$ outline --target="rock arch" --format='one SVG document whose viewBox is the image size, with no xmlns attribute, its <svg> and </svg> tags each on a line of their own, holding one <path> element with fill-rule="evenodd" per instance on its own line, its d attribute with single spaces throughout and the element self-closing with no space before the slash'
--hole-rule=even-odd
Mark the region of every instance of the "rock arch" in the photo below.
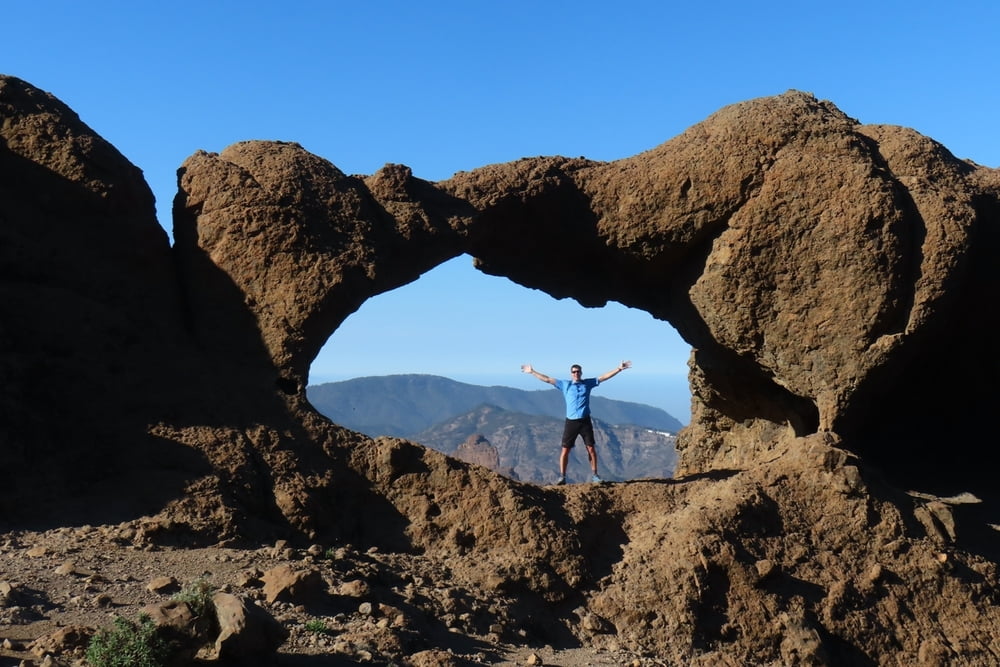
<svg viewBox="0 0 1000 667">
<path fill-rule="evenodd" d="M 473 255 L 480 270 L 592 307 L 615 300 L 671 323 L 693 347 L 691 385 L 696 401 L 692 424 L 683 438 L 682 467 L 687 473 L 743 464 L 778 446 L 784 436 L 834 430 L 864 453 L 912 448 L 924 440 L 907 405 L 935 387 L 968 383 L 980 371 L 951 363 L 943 347 L 976 338 L 996 320 L 992 309 L 976 309 L 965 295 L 997 286 L 978 248 L 995 247 L 996 174 L 955 158 L 940 145 L 904 127 L 863 126 L 828 103 L 792 90 L 784 95 L 732 105 L 647 153 L 609 163 L 557 157 L 530 158 L 461 173 L 437 184 L 418 179 L 403 165 L 388 165 L 370 177 L 349 176 L 293 143 L 241 142 L 218 154 L 196 153 L 182 166 L 174 233 L 197 332 L 221 348 L 259 333 L 261 366 L 279 369 L 285 391 L 301 392 L 310 362 L 334 329 L 367 298 L 415 279 L 434 265 L 462 253 Z M 910 366 L 935 364 L 934 382 L 919 379 Z M 967 333 L 956 339 L 946 323 L 960 320 Z"/>
</svg>

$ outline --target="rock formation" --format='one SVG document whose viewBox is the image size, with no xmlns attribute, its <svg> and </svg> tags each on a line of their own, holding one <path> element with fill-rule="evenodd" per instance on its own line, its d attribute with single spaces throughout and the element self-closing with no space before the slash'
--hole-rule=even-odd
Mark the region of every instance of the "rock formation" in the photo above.
<svg viewBox="0 0 1000 667">
<path fill-rule="evenodd" d="M 196 152 L 180 166 L 171 247 L 153 215 L 153 200 L 140 172 L 58 100 L 13 77 L 0 77 L 0 440 L 6 472 L 0 520 L 8 529 L 157 517 L 162 539 L 175 542 L 280 536 L 450 557 L 451 576 L 479 590 L 543 606 L 526 637 L 625 644 L 680 663 L 989 664 L 1000 656 L 996 533 L 986 526 L 996 506 L 978 432 L 993 402 L 997 365 L 987 346 L 997 325 L 1000 176 L 905 128 L 862 125 L 826 102 L 799 92 L 734 104 L 648 152 L 611 163 L 547 156 L 488 166 L 432 184 L 391 163 L 370 177 L 349 176 L 294 143 L 244 142 L 217 153 Z M 515 482 L 403 441 L 366 438 L 327 422 L 304 399 L 310 363 L 332 332 L 368 298 L 412 281 L 437 264 L 466 252 L 479 269 L 590 307 L 616 300 L 672 324 L 692 346 L 693 424 L 679 435 L 681 477 L 672 482 L 547 489 Z M 904 491 L 970 491 L 986 501 L 972 507 L 926 502 Z"/>
<path fill-rule="evenodd" d="M 501 472 L 499 455 L 496 449 L 487 438 L 480 434 L 473 434 L 460 443 L 454 453 L 454 457 L 469 463 L 482 466 L 497 472 Z"/>
</svg>

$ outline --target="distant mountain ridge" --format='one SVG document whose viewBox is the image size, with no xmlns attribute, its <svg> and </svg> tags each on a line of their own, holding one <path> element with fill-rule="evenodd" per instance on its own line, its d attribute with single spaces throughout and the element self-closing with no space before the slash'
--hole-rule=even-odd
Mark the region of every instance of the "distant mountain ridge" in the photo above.
<svg viewBox="0 0 1000 667">
<path fill-rule="evenodd" d="M 492 449 L 498 459 L 493 469 L 523 481 L 544 484 L 555 480 L 564 418 L 559 417 L 531 415 L 508 411 L 493 405 L 484 404 L 450 420 L 442 422 L 412 437 L 415 441 L 442 452 L 462 458 L 461 446 L 472 438 L 480 440 L 479 454 L 472 462 L 478 462 L 485 448 Z M 595 417 L 594 426 L 600 476 L 609 481 L 649 478 L 671 478 L 676 467 L 676 437 L 647 427 L 631 425 L 611 425 Z M 586 481 L 590 472 L 585 446 L 579 441 L 572 451 L 567 476 L 570 482 Z"/>
<path fill-rule="evenodd" d="M 455 418 L 485 404 L 494 406 L 510 412 L 560 418 L 565 414 L 562 395 L 552 388 L 530 391 L 501 386 L 483 386 L 464 383 L 438 376 L 421 374 L 374 376 L 308 386 L 307 398 L 318 411 L 340 425 L 373 437 L 381 435 L 410 438 L 435 425 Z M 635 425 L 675 434 L 684 426 L 664 410 L 643 404 L 604 398 L 595 394 L 591 399 L 594 416 L 607 424 Z"/>
</svg>

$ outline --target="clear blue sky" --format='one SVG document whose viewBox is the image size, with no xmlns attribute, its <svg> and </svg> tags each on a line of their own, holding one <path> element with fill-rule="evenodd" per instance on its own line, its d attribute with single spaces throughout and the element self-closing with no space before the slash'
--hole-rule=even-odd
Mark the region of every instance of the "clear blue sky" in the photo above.
<svg viewBox="0 0 1000 667">
<path fill-rule="evenodd" d="M 387 162 L 408 164 L 419 178 L 441 181 L 457 171 L 537 155 L 564 155 L 611 161 L 657 146 L 726 104 L 797 88 L 830 100 L 859 121 L 910 126 L 942 143 L 958 156 L 992 167 L 1000 165 L 998 34 L 1000 30 L 1000 3 L 990 0 L 963 2 L 694 2 L 522 2 L 382 2 L 227 2 L 93 2 L 36 0 L 5 4 L 1 20 L 0 69 L 57 95 L 144 172 L 158 200 L 159 219 L 168 232 L 176 169 L 195 150 L 219 151 L 236 140 L 261 139 L 294 140 L 349 173 L 371 174 Z M 600 390 L 605 396 L 656 404 L 686 422 L 688 407 L 684 377 L 689 349 L 666 324 L 620 306 L 588 310 L 474 271 L 466 256 L 438 268 L 408 286 L 368 301 L 332 338 L 312 367 L 312 383 L 363 375 L 433 373 L 465 380 L 530 388 L 545 388 L 517 370 L 524 361 L 559 376 L 575 361 L 596 375 L 631 357 L 636 367 Z"/>
</svg>

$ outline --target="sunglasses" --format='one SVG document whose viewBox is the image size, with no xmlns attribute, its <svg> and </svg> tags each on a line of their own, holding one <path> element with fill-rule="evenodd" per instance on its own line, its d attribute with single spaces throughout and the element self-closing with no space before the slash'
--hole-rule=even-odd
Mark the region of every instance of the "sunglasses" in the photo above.
<svg viewBox="0 0 1000 667">
<path fill-rule="evenodd" d="M 571 372 L 571 374 L 575 374 L 582 373 L 582 370 L 580 369 L 572 369 Z"/>
</svg>

